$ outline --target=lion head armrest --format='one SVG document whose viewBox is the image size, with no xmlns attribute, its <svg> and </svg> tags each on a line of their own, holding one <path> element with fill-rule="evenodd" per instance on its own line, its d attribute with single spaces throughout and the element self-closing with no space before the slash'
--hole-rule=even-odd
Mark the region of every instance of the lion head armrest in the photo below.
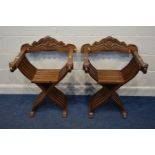
<svg viewBox="0 0 155 155">
<path fill-rule="evenodd" d="M 141 71 L 145 74 L 147 73 L 148 68 L 148 64 L 144 62 L 142 58 L 138 53 L 139 52 L 132 52 L 133 56 L 139 65 Z"/>
<path fill-rule="evenodd" d="M 18 67 L 22 61 L 28 49 L 28 45 L 27 47 L 28 44 L 24 44 L 21 48 L 21 50 L 19 54 L 17 55 L 13 61 L 9 63 L 9 67 L 11 72 L 14 72 Z"/>
<path fill-rule="evenodd" d="M 68 56 L 67 65 L 66 63 L 68 71 L 69 71 L 70 73 L 73 68 L 73 56 L 76 51 L 77 50 L 75 46 L 71 44 L 68 44 L 69 50 L 68 48 L 69 53 L 68 51 Z"/>
</svg>

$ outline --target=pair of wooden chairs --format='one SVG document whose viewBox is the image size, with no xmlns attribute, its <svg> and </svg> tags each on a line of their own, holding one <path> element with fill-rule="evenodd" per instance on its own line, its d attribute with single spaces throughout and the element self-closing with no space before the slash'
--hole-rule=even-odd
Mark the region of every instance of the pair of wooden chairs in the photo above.
<svg viewBox="0 0 155 155">
<path fill-rule="evenodd" d="M 91 76 L 96 82 L 103 87 L 92 96 L 90 97 L 89 106 L 89 117 L 92 118 L 96 108 L 106 103 L 109 99 L 113 100 L 120 110 L 123 117 L 126 119 L 127 113 L 123 105 L 119 96 L 116 92 L 118 89 L 134 77 L 140 70 L 144 73 L 147 73 L 148 64 L 144 63 L 142 59 L 138 53 L 138 48 L 134 45 L 127 45 L 126 43 L 118 41 L 117 39 L 111 37 L 107 37 L 98 42 L 96 42 L 92 45 L 88 44 L 83 45 L 80 52 L 84 54 L 83 70 Z M 35 40 L 32 44 L 25 44 L 21 46 L 21 51 L 18 55 L 13 62 L 9 63 L 10 71 L 13 72 L 18 68 L 31 82 L 36 84 L 42 91 L 37 97 L 33 104 L 32 109 L 29 116 L 34 116 L 37 109 L 43 102 L 43 101 L 47 95 L 50 100 L 54 101 L 63 111 L 63 117 L 67 117 L 67 99 L 63 92 L 62 92 L 57 88 L 55 87 L 67 74 L 69 72 L 73 69 L 73 55 L 76 51 L 75 45 L 71 44 L 64 44 L 61 40 L 60 42 L 50 37 L 45 37 L 36 42 Z M 130 62 L 129 62 L 127 66 L 120 70 L 104 70 L 96 69 L 91 63 L 89 59 L 89 55 L 93 53 L 104 52 L 108 52 L 113 51 L 127 53 L 132 53 L 132 58 Z M 34 52 L 47 51 L 51 52 L 52 51 L 64 52 L 68 54 L 68 59 L 65 65 L 60 69 L 39 69 L 32 65 L 32 63 L 27 59 L 26 54 L 31 52 L 36 53 Z"/>
</svg>

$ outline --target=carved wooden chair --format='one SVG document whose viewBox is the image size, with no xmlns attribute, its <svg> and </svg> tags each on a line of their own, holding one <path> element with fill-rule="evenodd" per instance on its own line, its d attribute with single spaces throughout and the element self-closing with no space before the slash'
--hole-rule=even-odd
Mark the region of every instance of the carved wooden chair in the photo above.
<svg viewBox="0 0 155 155">
<path fill-rule="evenodd" d="M 55 103 L 61 108 L 63 109 L 63 117 L 67 117 L 67 99 L 63 92 L 62 92 L 55 87 L 55 85 L 59 83 L 67 74 L 69 71 L 70 73 L 73 68 L 73 53 L 76 52 L 76 48 L 74 45 L 70 44 L 64 44 L 61 40 L 60 42 L 53 38 L 49 37 L 45 37 L 36 42 L 35 40 L 31 45 L 29 44 L 25 44 L 21 46 L 21 50 L 20 52 L 13 62 L 9 63 L 10 71 L 12 72 L 16 70 L 18 68 L 24 76 L 26 76 L 31 82 L 36 84 L 42 91 L 37 97 L 33 104 L 31 113 L 30 114 L 31 117 L 34 116 L 37 109 L 42 103 L 46 96 L 47 96 Z M 44 51 L 49 52 L 57 51 L 58 53 L 63 52 L 67 54 L 68 55 L 68 59 L 66 64 L 60 69 L 40 69 L 36 68 L 27 58 L 25 54 L 33 52 L 31 53 L 41 52 L 39 51 L 46 52 Z"/>
<path fill-rule="evenodd" d="M 130 44 L 128 45 L 124 42 L 120 42 L 120 41 L 116 39 L 111 37 L 107 37 L 98 42 L 93 43 L 92 45 L 88 44 L 86 44 L 82 46 L 81 51 L 82 52 L 84 56 L 84 60 L 83 67 L 84 71 L 90 75 L 96 82 L 102 86 L 103 87 L 92 96 L 91 97 L 89 103 L 89 117 L 92 118 L 95 110 L 98 107 L 105 104 L 109 99 L 112 99 L 116 105 L 117 105 L 121 112 L 123 118 L 126 118 L 127 114 L 127 113 L 118 94 L 116 92 L 118 89 L 130 80 L 135 77 L 137 73 L 141 70 L 144 74 L 147 72 L 148 64 L 144 63 L 144 62 L 138 53 L 138 48 L 134 45 Z M 126 53 L 131 53 L 132 57 L 131 61 L 122 69 L 118 70 L 107 70 L 101 69 L 99 70 L 94 67 L 90 61 L 89 56 L 89 54 L 100 52 L 109 52 L 112 51 Z"/>
</svg>

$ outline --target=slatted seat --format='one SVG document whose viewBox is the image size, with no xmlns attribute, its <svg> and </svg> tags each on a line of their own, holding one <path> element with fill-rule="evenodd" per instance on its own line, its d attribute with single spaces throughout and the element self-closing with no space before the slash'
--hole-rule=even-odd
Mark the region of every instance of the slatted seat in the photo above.
<svg viewBox="0 0 155 155">
<path fill-rule="evenodd" d="M 127 45 L 125 42 L 121 42 L 118 40 L 112 37 L 107 37 L 98 42 L 93 43 L 92 45 L 88 44 L 83 45 L 81 49 L 81 54 L 82 52 L 84 56 L 84 60 L 83 67 L 84 71 L 90 75 L 96 82 L 102 86 L 102 88 L 93 95 L 91 97 L 89 101 L 89 117 L 92 118 L 95 110 L 98 107 L 105 104 L 110 99 L 112 99 L 116 105 L 117 105 L 120 110 L 123 117 L 124 118 L 126 118 L 127 114 L 127 113 L 118 94 L 116 92 L 118 89 L 130 80 L 136 76 L 139 71 L 141 71 L 145 74 L 147 72 L 148 64 L 145 63 L 139 55 L 137 46 L 132 44 Z M 100 53 L 105 52 L 115 52 L 123 53 L 132 54 L 132 58 L 128 64 L 123 68 L 119 70 L 113 70 L 96 69 L 92 64 L 89 59 L 89 55 L 94 54 L 100 52 Z"/>
<path fill-rule="evenodd" d="M 46 69 L 38 69 L 35 74 L 33 78 L 32 79 L 32 83 L 57 83 L 59 79 L 60 70 L 58 69 L 51 70 L 49 69 L 44 70 Z"/>
<path fill-rule="evenodd" d="M 113 84 L 124 83 L 125 81 L 123 75 L 121 71 L 113 70 L 100 70 L 96 71 L 98 72 L 98 82 L 102 84 Z"/>
<path fill-rule="evenodd" d="M 55 39 L 50 37 L 46 37 L 39 40 L 40 41 L 35 41 L 31 44 L 25 44 L 21 46 L 21 51 L 18 55 L 13 62 L 9 63 L 10 71 L 12 72 L 16 70 L 18 68 L 25 77 L 27 77 L 31 82 L 36 84 L 42 91 L 37 97 L 33 104 L 31 113 L 30 114 L 31 117 L 34 116 L 37 109 L 43 102 L 43 101 L 46 96 L 53 101 L 57 105 L 61 108 L 63 109 L 63 117 L 67 117 L 67 99 L 63 92 L 62 92 L 55 87 L 55 85 L 59 83 L 67 74 L 69 71 L 70 73 L 73 68 L 73 53 L 76 52 L 76 48 L 74 45 L 70 44 L 65 45 L 62 41 L 58 41 Z M 67 54 L 68 56 L 66 61 L 67 61 L 62 68 L 58 69 L 40 69 L 36 67 L 27 59 L 26 54 L 40 52 L 53 52 L 55 51 L 59 53 L 62 52 Z"/>
</svg>

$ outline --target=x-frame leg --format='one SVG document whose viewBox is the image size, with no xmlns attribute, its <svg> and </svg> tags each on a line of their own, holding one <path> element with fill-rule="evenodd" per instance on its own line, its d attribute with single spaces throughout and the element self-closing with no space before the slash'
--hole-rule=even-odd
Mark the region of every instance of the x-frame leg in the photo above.
<svg viewBox="0 0 155 155">
<path fill-rule="evenodd" d="M 104 87 L 102 88 L 98 91 L 90 98 L 89 107 L 90 108 L 89 113 L 89 118 L 92 118 L 94 114 L 95 109 L 100 106 L 106 104 L 109 99 L 112 99 L 116 105 L 120 110 L 123 118 L 126 118 L 127 117 L 127 113 L 119 96 L 116 92 L 117 89 L 120 88 L 121 85 L 117 85 L 113 84 L 114 85 L 110 84 L 112 85 L 101 85 Z"/>
<path fill-rule="evenodd" d="M 52 101 L 54 101 L 54 103 L 56 103 L 62 110 L 63 108 L 63 117 L 67 117 L 67 99 L 65 95 L 63 94 L 65 93 L 63 93 L 55 87 L 55 84 L 37 84 L 37 86 L 41 88 L 42 92 L 38 95 L 34 102 L 32 106 L 32 111 L 30 112 L 30 116 L 32 117 L 34 116 L 36 111 L 38 108 L 43 102 L 43 100 L 44 100 L 46 96 Z"/>
</svg>

